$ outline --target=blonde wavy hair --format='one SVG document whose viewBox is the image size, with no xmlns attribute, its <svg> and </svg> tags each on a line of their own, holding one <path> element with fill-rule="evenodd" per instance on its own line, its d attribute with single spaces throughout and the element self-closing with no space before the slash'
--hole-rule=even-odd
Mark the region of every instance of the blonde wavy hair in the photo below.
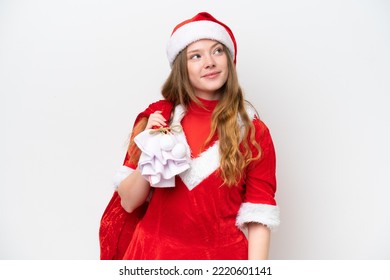
<svg viewBox="0 0 390 280">
<path fill-rule="evenodd" d="M 234 186 L 243 179 L 245 169 L 250 162 L 261 157 L 261 149 L 259 145 L 255 140 L 255 130 L 252 121 L 249 117 L 245 108 L 247 101 L 245 101 L 242 90 L 239 84 L 235 66 L 227 48 L 224 46 L 224 50 L 227 55 L 228 61 L 228 77 L 226 83 L 220 90 L 220 99 L 212 115 L 211 130 L 205 144 L 206 146 L 212 139 L 216 132 L 219 140 L 220 166 L 220 173 L 224 183 L 228 186 Z M 186 108 L 191 101 L 203 106 L 197 98 L 191 85 L 187 69 L 186 47 L 176 58 L 173 64 L 171 72 L 167 79 L 162 87 L 162 94 L 164 98 L 175 106 L 180 104 Z M 138 162 L 140 152 L 134 143 L 133 138 L 146 127 L 147 119 L 142 119 L 135 127 L 132 134 L 128 151 L 130 159 L 135 163 Z M 240 129 L 239 117 L 244 127 Z M 251 147 L 255 148 L 256 153 L 253 155 Z"/>
</svg>

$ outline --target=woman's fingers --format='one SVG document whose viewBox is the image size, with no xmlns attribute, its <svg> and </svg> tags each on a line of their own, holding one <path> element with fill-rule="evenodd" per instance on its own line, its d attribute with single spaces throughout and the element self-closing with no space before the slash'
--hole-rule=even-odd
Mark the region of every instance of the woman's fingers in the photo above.
<svg viewBox="0 0 390 280">
<path fill-rule="evenodd" d="M 159 126 L 158 127 L 162 126 L 166 126 L 166 119 L 162 116 L 161 111 L 156 111 L 150 115 L 147 124 L 146 129 L 150 129 L 155 126 Z"/>
</svg>

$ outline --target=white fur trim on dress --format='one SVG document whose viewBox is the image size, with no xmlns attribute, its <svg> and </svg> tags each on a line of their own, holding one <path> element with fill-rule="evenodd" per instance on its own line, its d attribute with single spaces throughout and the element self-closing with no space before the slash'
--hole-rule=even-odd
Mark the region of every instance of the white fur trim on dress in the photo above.
<svg viewBox="0 0 390 280">
<path fill-rule="evenodd" d="M 236 225 L 242 230 L 246 230 L 246 223 L 253 222 L 264 224 L 266 226 L 271 229 L 275 229 L 280 223 L 279 212 L 279 207 L 277 206 L 266 204 L 259 204 L 246 202 L 241 204 L 236 220 Z"/>
<path fill-rule="evenodd" d="M 191 190 L 194 188 L 205 179 L 209 176 L 219 167 L 220 163 L 219 147 L 219 143 L 217 140 L 212 146 L 198 156 L 198 157 L 191 160 L 189 169 L 179 175 L 182 180 L 189 190 Z"/>
<path fill-rule="evenodd" d="M 250 120 L 254 120 L 257 114 L 255 109 L 254 109 L 252 105 L 248 104 L 246 104 L 245 109 L 246 109 L 246 113 L 247 113 Z M 238 115 L 238 124 L 241 128 L 242 126 L 243 128 L 244 124 L 240 115 Z"/>
<path fill-rule="evenodd" d="M 210 21 L 203 20 L 201 21 L 196 21 L 188 23 L 182 26 L 173 33 L 167 45 L 167 56 L 170 64 L 172 67 L 173 62 L 178 54 L 185 48 L 192 43 L 199 40 L 204 39 L 208 39 L 215 40 L 223 44 L 228 48 L 231 55 L 234 59 L 235 53 L 234 44 L 229 34 L 223 26 L 217 23 Z"/>
<path fill-rule="evenodd" d="M 179 175 L 181 179 L 188 189 L 191 190 L 193 189 L 200 183 L 214 172 L 218 168 L 220 164 L 219 147 L 219 143 L 217 140 L 213 145 L 205 151 L 201 153 L 198 157 L 193 159 L 189 162 L 190 168 Z M 172 121 L 172 125 L 179 124 L 186 112 L 183 106 L 177 105 L 175 109 L 174 114 Z"/>
<path fill-rule="evenodd" d="M 251 104 L 247 103 L 245 107 L 246 109 L 246 111 L 248 115 L 251 120 L 255 119 L 255 118 L 257 114 L 256 110 L 255 109 Z"/>
<path fill-rule="evenodd" d="M 171 123 L 171 125 L 176 125 L 181 123 L 181 121 L 185 115 L 186 111 L 184 107 L 181 105 L 177 105 L 175 108 Z"/>
<path fill-rule="evenodd" d="M 113 184 L 115 188 L 118 188 L 119 184 L 123 181 L 123 179 L 134 172 L 134 169 L 128 167 L 124 165 L 119 168 L 114 176 L 113 180 Z"/>
</svg>

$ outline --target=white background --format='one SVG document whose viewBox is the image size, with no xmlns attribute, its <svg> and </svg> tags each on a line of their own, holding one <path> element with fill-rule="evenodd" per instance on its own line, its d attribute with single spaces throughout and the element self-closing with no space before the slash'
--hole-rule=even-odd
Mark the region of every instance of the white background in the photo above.
<svg viewBox="0 0 390 280">
<path fill-rule="evenodd" d="M 202 11 L 207 11 L 233 28 L 238 44 L 237 71 L 246 96 L 257 108 L 273 135 L 278 157 L 278 189 L 277 198 L 281 211 L 281 226 L 273 234 L 270 259 L 390 259 L 390 110 L 390 2 L 383 0 L 353 0 L 198 1 L 69 0 L 65 1 L 37 0 L 0 0 L 0 259 L 99 259 L 98 229 L 100 218 L 112 194 L 111 179 L 123 160 L 127 141 L 135 116 L 151 102 L 160 99 L 160 89 L 170 70 L 165 54 L 165 45 L 174 25 Z"/>
</svg>

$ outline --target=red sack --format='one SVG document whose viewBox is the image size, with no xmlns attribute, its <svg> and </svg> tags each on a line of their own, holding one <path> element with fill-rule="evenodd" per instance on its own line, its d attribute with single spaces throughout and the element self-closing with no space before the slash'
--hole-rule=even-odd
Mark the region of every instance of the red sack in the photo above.
<svg viewBox="0 0 390 280">
<path fill-rule="evenodd" d="M 147 209 L 148 202 L 146 202 L 131 213 L 126 212 L 121 205 L 121 199 L 118 193 L 115 191 L 101 218 L 99 231 L 100 251 L 100 259 L 105 260 L 118 260 L 122 259 L 132 238 L 135 228 L 144 215 Z M 161 100 L 154 103 L 150 104 L 148 108 L 137 116 L 134 125 L 143 117 L 149 117 L 150 114 L 156 111 L 161 111 L 162 115 L 168 120 L 171 114 L 173 106 L 172 104 L 165 100 Z M 127 156 L 126 154 L 125 163 Z"/>
<path fill-rule="evenodd" d="M 99 229 L 100 251 L 100 260 L 118 260 L 122 259 L 125 253 L 131 239 L 136 226 L 145 213 L 148 203 L 146 202 L 131 213 L 126 212 L 121 205 L 121 199 L 117 192 L 115 191 L 111 199 L 102 216 Z"/>
</svg>

